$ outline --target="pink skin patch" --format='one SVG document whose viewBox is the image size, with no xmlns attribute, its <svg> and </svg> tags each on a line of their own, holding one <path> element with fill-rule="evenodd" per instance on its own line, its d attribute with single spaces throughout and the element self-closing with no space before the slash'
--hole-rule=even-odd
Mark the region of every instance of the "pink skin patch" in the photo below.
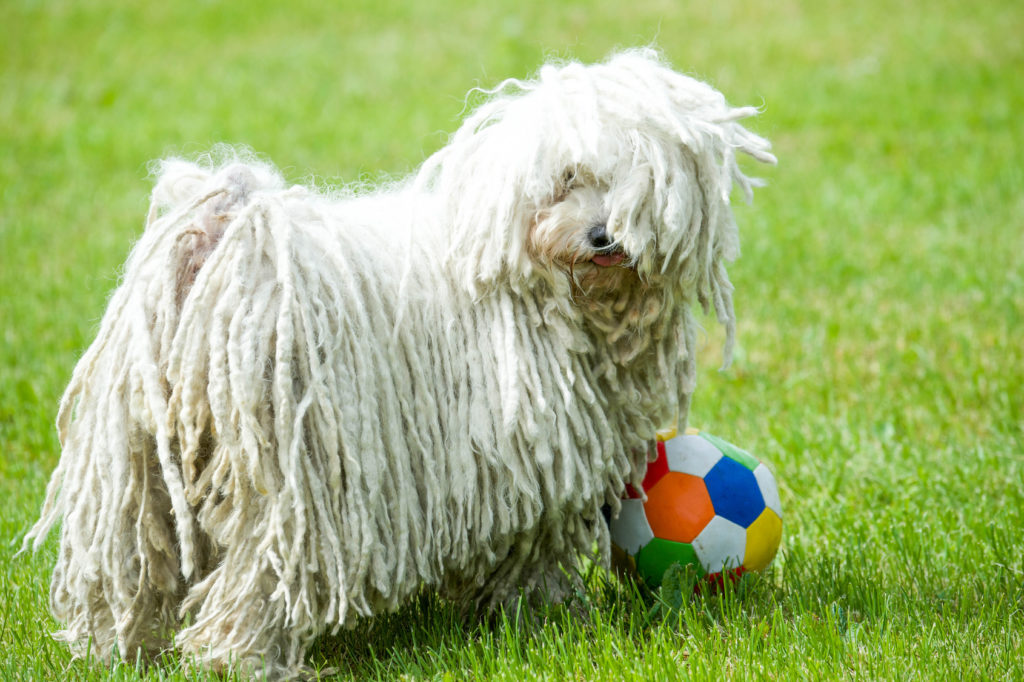
<svg viewBox="0 0 1024 682">
<path fill-rule="evenodd" d="M 614 253 L 601 254 L 595 255 L 592 259 L 593 263 L 601 267 L 609 267 L 621 264 L 624 259 L 625 261 L 625 254 L 620 252 L 612 252 Z"/>
</svg>

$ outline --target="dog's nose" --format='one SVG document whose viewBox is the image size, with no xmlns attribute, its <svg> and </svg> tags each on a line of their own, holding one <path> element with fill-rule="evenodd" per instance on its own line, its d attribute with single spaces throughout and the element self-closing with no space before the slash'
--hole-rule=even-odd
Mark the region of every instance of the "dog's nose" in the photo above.
<svg viewBox="0 0 1024 682">
<path fill-rule="evenodd" d="M 590 228 L 587 234 L 588 241 L 594 250 L 604 250 L 609 248 L 612 244 L 611 240 L 607 232 L 607 228 L 605 223 L 601 223 Z"/>
</svg>

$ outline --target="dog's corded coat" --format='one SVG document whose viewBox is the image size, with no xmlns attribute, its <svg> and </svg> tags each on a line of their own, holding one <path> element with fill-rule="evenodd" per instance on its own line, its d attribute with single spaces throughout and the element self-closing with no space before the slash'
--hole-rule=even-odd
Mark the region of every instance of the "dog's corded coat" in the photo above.
<svg viewBox="0 0 1024 682">
<path fill-rule="evenodd" d="M 654 430 L 686 415 L 696 376 L 694 303 L 714 308 L 732 340 L 734 320 L 725 262 L 737 255 L 737 236 L 727 198 L 735 182 L 749 195 L 752 182 L 735 165 L 736 150 L 773 162 L 766 142 L 735 123 L 755 110 L 730 108 L 713 88 L 673 72 L 649 51 L 634 51 L 597 65 L 548 65 L 535 81 L 504 83 L 469 117 L 448 143 L 406 181 L 377 191 L 332 193 L 285 185 L 275 169 L 250 159 L 162 163 L 145 232 L 132 251 L 95 340 L 75 369 L 57 417 L 62 456 L 48 489 L 42 517 L 25 540 L 38 546 L 53 524 L 63 522 L 50 599 L 66 639 L 106 656 L 174 646 L 218 666 L 234 660 L 282 674 L 296 671 L 316 634 L 399 606 L 424 584 L 470 604 L 494 605 L 532 588 L 557 596 L 578 556 L 597 550 L 606 562 L 610 543 L 600 507 L 616 509 L 625 484 L 641 476 Z M 579 183 L 597 188 L 609 233 L 626 261 L 617 268 L 596 269 L 577 230 L 548 216 Z"/>
</svg>

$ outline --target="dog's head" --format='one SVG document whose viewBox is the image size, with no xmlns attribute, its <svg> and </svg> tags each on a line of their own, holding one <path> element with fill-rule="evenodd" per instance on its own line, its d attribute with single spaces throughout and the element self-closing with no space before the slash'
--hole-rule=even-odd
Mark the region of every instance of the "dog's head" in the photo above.
<svg viewBox="0 0 1024 682">
<path fill-rule="evenodd" d="M 723 264 L 738 254 L 737 233 L 728 198 L 735 183 L 749 199 L 754 182 L 740 171 L 735 160 L 737 150 L 764 162 L 774 162 L 769 143 L 736 122 L 757 112 L 753 107 L 730 108 L 723 95 L 708 85 L 671 70 L 653 49 L 619 53 L 600 65 L 573 63 L 544 66 L 535 81 L 508 80 L 489 93 L 490 98 L 469 116 L 447 145 L 425 163 L 417 181 L 443 199 L 450 238 L 450 262 L 457 277 L 473 291 L 502 280 L 520 288 L 535 278 L 566 282 L 576 301 L 597 308 L 610 297 L 620 300 L 623 287 L 682 292 L 718 309 L 729 288 Z"/>
</svg>

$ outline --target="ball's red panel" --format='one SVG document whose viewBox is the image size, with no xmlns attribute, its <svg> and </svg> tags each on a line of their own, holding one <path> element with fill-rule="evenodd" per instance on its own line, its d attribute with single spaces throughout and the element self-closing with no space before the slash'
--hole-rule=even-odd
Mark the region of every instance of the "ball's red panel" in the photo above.
<svg viewBox="0 0 1024 682">
<path fill-rule="evenodd" d="M 657 454 L 656 459 L 648 463 L 646 473 L 641 485 L 644 492 L 648 492 L 669 470 L 664 442 L 656 442 Z M 639 499 L 644 495 L 629 483 L 626 487 L 625 497 L 629 499 Z"/>
<path fill-rule="evenodd" d="M 655 537 L 685 543 L 689 543 L 699 534 L 715 515 L 711 500 L 703 480 L 691 475 L 668 471 L 648 492 L 648 498 L 644 506 L 648 522 Z"/>
<path fill-rule="evenodd" d="M 704 579 L 710 586 L 712 592 L 723 589 L 727 581 L 731 584 L 735 584 L 748 570 L 744 566 L 740 566 L 734 569 L 708 574 Z M 694 587 L 694 593 L 699 592 L 701 586 L 698 582 Z"/>
<path fill-rule="evenodd" d="M 653 486 L 657 484 L 665 474 L 669 472 L 664 443 L 658 441 L 657 446 L 657 455 L 656 459 L 648 464 L 647 471 L 642 484 L 644 491 L 649 493 Z"/>
</svg>

